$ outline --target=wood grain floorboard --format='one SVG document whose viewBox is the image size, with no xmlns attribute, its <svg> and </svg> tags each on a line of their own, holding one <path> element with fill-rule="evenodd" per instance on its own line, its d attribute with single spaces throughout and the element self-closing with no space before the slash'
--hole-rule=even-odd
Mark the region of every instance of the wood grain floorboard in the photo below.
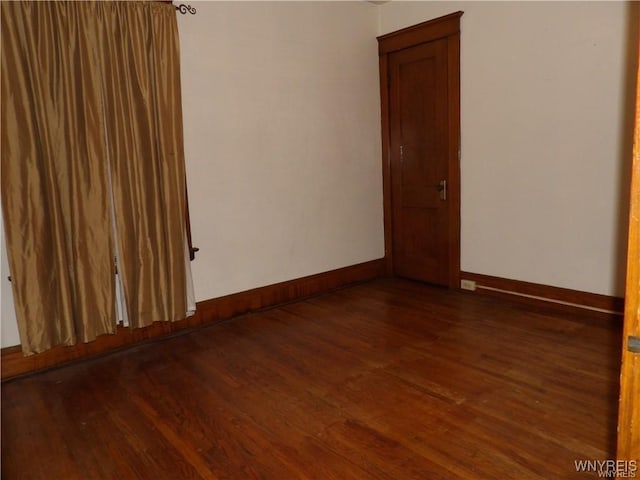
<svg viewBox="0 0 640 480">
<path fill-rule="evenodd" d="M 180 336 L 2 384 L 2 479 L 412 479 L 445 480 L 597 478 L 575 470 L 574 460 L 614 458 L 621 327 L 618 322 L 581 314 L 558 313 L 550 309 L 446 290 L 397 279 L 382 279 L 248 315 Z"/>
</svg>

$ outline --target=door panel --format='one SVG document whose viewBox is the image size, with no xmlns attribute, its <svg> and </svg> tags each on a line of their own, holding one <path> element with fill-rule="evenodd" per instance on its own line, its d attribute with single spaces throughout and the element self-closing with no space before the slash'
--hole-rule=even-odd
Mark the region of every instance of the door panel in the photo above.
<svg viewBox="0 0 640 480">
<path fill-rule="evenodd" d="M 394 272 L 399 275 L 436 284 L 448 285 L 450 255 L 448 217 L 449 201 L 443 195 L 441 181 L 448 181 L 449 142 L 448 67 L 448 41 L 444 38 L 389 54 L 390 106 L 389 114 L 390 122 L 392 234 Z"/>
</svg>

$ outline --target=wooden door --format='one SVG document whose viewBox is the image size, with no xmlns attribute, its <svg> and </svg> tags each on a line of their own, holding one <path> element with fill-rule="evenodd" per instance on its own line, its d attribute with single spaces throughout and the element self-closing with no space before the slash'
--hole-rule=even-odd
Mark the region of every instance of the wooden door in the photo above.
<svg viewBox="0 0 640 480">
<path fill-rule="evenodd" d="M 618 441 L 617 458 L 622 462 L 618 468 L 623 472 L 636 473 L 636 469 L 640 469 L 640 72 L 639 70 L 637 88 L 635 126 L 631 188 L 631 200 L 629 222 L 629 235 L 627 265 L 627 277 L 625 301 L 625 313 L 623 333 L 623 345 L 621 375 L 621 387 L 618 426 Z M 624 462 L 636 462 L 633 465 Z"/>
<path fill-rule="evenodd" d="M 391 177 L 392 226 L 394 270 L 397 275 L 437 284 L 448 285 L 449 260 L 448 237 L 448 204 L 447 197 L 450 193 L 447 152 L 448 133 L 447 84 L 447 39 L 440 39 L 392 54 L 389 59 L 390 85 Z"/>
<path fill-rule="evenodd" d="M 390 273 L 435 284 L 453 287 L 459 287 L 459 141 L 459 20 L 461 12 L 444 17 L 380 37 L 381 75 L 381 90 L 383 117 L 383 148 L 385 156 L 385 241 Z"/>
</svg>

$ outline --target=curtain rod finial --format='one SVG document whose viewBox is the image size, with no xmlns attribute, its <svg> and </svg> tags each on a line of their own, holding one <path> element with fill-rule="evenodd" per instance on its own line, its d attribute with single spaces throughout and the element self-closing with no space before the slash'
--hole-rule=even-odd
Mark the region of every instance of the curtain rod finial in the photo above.
<svg viewBox="0 0 640 480">
<path fill-rule="evenodd" d="M 185 14 L 188 12 L 192 14 L 196 14 L 196 10 L 193 6 L 182 4 L 180 4 L 175 7 L 181 14 Z"/>
</svg>

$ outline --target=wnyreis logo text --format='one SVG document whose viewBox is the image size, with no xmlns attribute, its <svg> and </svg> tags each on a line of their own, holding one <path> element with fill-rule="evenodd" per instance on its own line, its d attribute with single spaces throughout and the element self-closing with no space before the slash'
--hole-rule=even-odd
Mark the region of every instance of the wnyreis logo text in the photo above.
<svg viewBox="0 0 640 480">
<path fill-rule="evenodd" d="M 575 466 L 577 472 L 596 472 L 600 478 L 636 478 L 638 467 L 636 460 L 574 460 Z"/>
</svg>

